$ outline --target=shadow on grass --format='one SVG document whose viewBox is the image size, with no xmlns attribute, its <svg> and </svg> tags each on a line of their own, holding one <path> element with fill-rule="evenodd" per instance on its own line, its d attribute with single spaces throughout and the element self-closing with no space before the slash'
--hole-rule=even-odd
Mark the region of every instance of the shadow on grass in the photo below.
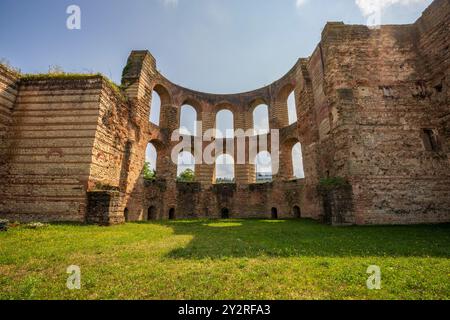
<svg viewBox="0 0 450 320">
<path fill-rule="evenodd" d="M 333 257 L 347 257 L 351 256 L 374 257 L 441 257 L 450 258 L 450 225 L 394 226 L 347 227 L 339 228 L 323 225 L 313 221 L 305 220 L 226 220 L 210 221 L 201 220 L 197 221 L 182 221 L 168 222 L 159 224 L 172 228 L 175 235 L 193 235 L 193 240 L 185 247 L 174 250 L 168 254 L 168 258 L 179 259 L 192 259 L 240 257 L 250 258 L 263 256 L 274 257 L 298 257 L 302 256 Z"/>
</svg>

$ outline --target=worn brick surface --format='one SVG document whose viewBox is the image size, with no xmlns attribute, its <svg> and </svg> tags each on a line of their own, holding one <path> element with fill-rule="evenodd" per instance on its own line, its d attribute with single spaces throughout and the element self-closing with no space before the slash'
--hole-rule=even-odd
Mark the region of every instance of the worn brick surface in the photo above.
<svg viewBox="0 0 450 320">
<path fill-rule="evenodd" d="M 175 85 L 158 72 L 155 60 L 148 51 L 132 51 L 124 69 L 121 93 L 101 77 L 89 77 L 77 79 L 45 79 L 24 81 L 17 75 L 0 65 L 0 179 L 0 216 L 20 220 L 68 220 L 107 224 L 122 223 L 126 210 L 129 220 L 168 219 L 171 211 L 174 218 L 220 218 L 223 210 L 228 209 L 229 217 L 270 218 L 272 209 L 277 208 L 279 218 L 294 218 L 298 206 L 302 216 L 340 225 L 355 224 L 392 224 L 450 222 L 450 110 L 449 106 L 450 64 L 450 0 L 435 0 L 414 24 L 392 26 L 370 29 L 365 26 L 330 22 L 324 28 L 321 41 L 309 58 L 299 60 L 285 76 L 266 87 L 247 93 L 227 95 L 201 93 Z M 176 143 L 169 140 L 179 124 L 181 106 L 188 104 L 196 108 L 198 120 L 203 122 L 203 132 L 215 127 L 216 113 L 225 108 L 233 112 L 235 129 L 251 129 L 253 110 L 261 103 L 268 104 L 270 128 L 280 130 L 280 170 L 271 183 L 255 184 L 255 166 L 249 162 L 247 139 L 247 164 L 235 166 L 236 184 L 213 185 L 214 165 L 197 164 L 195 183 L 180 183 L 176 181 L 177 166 L 171 162 L 171 152 Z M 146 147 L 150 141 L 158 150 L 157 181 L 144 181 L 142 174 Z M 299 141 L 302 145 L 305 179 L 292 180 L 291 149 Z M 158 91 L 162 101 L 160 126 L 149 123 L 152 90 Z M 288 126 L 287 98 L 294 89 L 298 121 Z M 343 177 L 349 185 L 324 188 L 319 184 L 322 178 Z M 436 134 L 437 148 L 431 151 L 424 128 Z M 196 151 L 192 138 L 192 154 L 200 154 L 209 143 L 202 143 Z"/>
</svg>

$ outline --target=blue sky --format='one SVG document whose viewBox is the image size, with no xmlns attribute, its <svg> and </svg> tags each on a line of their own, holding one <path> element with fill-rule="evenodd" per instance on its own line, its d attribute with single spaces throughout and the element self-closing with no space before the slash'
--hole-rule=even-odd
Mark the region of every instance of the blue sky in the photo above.
<svg viewBox="0 0 450 320">
<path fill-rule="evenodd" d="M 340 21 L 357 24 L 365 23 L 364 6 L 369 0 L 163 0 L 27 0 L 0 0 L 0 58 L 6 58 L 11 64 L 25 72 L 47 72 L 50 65 L 57 65 L 69 72 L 101 72 L 118 82 L 129 52 L 134 49 L 149 49 L 157 60 L 158 67 L 163 74 L 176 83 L 198 90 L 217 93 L 232 93 L 255 89 L 276 80 L 290 69 L 299 57 L 306 57 L 310 55 L 319 41 L 322 29 L 327 21 Z M 432 0 L 380 0 L 383 5 L 382 23 L 409 23 L 415 21 Z M 67 30 L 66 25 L 66 8 L 73 4 L 81 6 L 82 30 Z"/>
<path fill-rule="evenodd" d="M 90 73 L 101 72 L 119 84 L 122 71 L 131 50 L 147 49 L 156 57 L 158 69 L 171 81 L 195 90 L 216 93 L 233 93 L 253 90 L 271 83 L 285 74 L 300 57 L 308 57 L 319 42 L 322 30 L 327 21 L 342 21 L 349 24 L 366 24 L 373 2 L 378 3 L 382 9 L 381 24 L 401 24 L 414 22 L 433 0 L 126 0 L 0 0 L 0 59 L 6 59 L 11 65 L 20 69 L 25 73 L 47 72 L 50 66 L 60 66 L 67 72 Z M 78 5 L 81 9 L 81 30 L 70 30 L 66 28 L 67 8 L 71 5 Z M 295 174 L 303 177 L 301 149 L 298 145 L 294 150 Z M 267 115 L 256 113 L 254 127 L 262 129 L 267 123 Z M 225 116 L 218 124 L 223 131 L 229 128 L 233 118 Z M 231 177 L 232 166 L 218 168 L 218 176 Z M 195 129 L 189 126 L 195 119 L 195 115 L 189 114 L 182 121 L 191 133 Z M 154 148 L 148 147 L 147 159 L 154 168 L 156 161 Z M 158 123 L 158 107 L 152 107 L 152 121 Z M 290 120 L 295 121 L 295 106 L 290 101 Z M 267 159 L 263 160 L 262 168 L 267 167 Z M 190 163 L 188 155 L 183 161 Z"/>
</svg>

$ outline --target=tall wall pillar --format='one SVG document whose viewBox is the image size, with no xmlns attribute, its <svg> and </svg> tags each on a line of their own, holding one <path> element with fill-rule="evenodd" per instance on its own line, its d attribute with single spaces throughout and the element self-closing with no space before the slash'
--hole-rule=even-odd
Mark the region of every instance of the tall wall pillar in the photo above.
<svg viewBox="0 0 450 320">
<path fill-rule="evenodd" d="M 127 163 L 122 166 L 126 171 L 121 174 L 121 178 L 125 180 L 125 184 L 121 184 L 122 200 L 121 207 L 127 207 L 129 220 L 140 220 L 146 212 L 141 200 L 143 191 L 142 183 L 138 183 L 142 177 L 145 160 L 145 154 L 148 143 L 150 128 L 149 118 L 150 114 L 151 97 L 154 79 L 158 76 L 155 58 L 147 51 L 133 51 L 130 55 L 123 71 L 122 80 L 122 85 L 128 100 L 128 105 L 130 109 L 130 115 L 127 130 L 128 141 L 127 143 L 126 154 L 123 158 Z"/>
<path fill-rule="evenodd" d="M 196 164 L 196 178 L 197 182 L 204 184 L 209 184 L 213 181 L 215 165 L 213 164 L 207 164 L 205 161 L 205 150 L 213 141 L 212 139 L 210 142 L 206 141 L 202 141 L 202 159 L 201 164 Z M 215 126 L 215 121 L 216 113 L 212 112 L 212 110 L 203 110 L 201 114 L 202 124 L 202 128 L 201 137 L 203 138 L 206 132 L 207 131 L 213 129 Z"/>
</svg>

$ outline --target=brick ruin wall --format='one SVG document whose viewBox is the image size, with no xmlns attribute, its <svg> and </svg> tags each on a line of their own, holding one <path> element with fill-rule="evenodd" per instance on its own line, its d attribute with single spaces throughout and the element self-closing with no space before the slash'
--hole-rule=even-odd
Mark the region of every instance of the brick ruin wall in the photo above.
<svg viewBox="0 0 450 320">
<path fill-rule="evenodd" d="M 92 150 L 98 122 L 98 103 L 102 87 L 101 79 L 55 80 L 25 80 L 18 81 L 10 78 L 10 91 L 16 95 L 9 95 L 12 106 L 9 110 L 7 124 L 2 143 L 2 181 L 0 203 L 0 212 L 13 220 L 40 220 L 44 217 L 51 221 L 79 221 L 84 219 L 86 207 L 86 193 L 92 159 Z M 2 74 L 8 72 L 2 67 Z M 3 91 L 4 95 L 9 91 Z"/>
<path fill-rule="evenodd" d="M 300 59 L 287 75 L 267 87 L 246 93 L 231 95 L 216 95 L 197 92 L 173 84 L 157 71 L 155 59 L 146 51 L 133 51 L 124 70 L 121 91 L 101 76 L 55 78 L 23 77 L 0 66 L 0 217 L 16 220 L 74 221 L 110 224 L 123 222 L 126 214 L 129 220 L 167 219 L 172 208 L 176 218 L 210 217 L 219 219 L 222 208 L 228 208 L 231 217 L 270 218 L 274 207 L 280 218 L 296 217 L 295 207 L 300 208 L 301 216 L 336 224 L 401 224 L 450 222 L 450 159 L 449 56 L 450 0 L 435 0 L 415 24 L 383 27 L 373 30 L 364 26 L 327 23 L 320 43 L 309 59 Z M 217 112 L 226 108 L 234 113 L 234 128 L 247 130 L 253 127 L 253 110 L 260 103 L 268 104 L 270 129 L 280 129 L 280 170 L 271 183 L 255 184 L 255 166 L 250 164 L 235 164 L 236 184 L 213 184 L 214 165 L 196 164 L 196 182 L 182 183 L 176 181 L 177 168 L 170 158 L 175 143 L 170 141 L 171 133 L 179 127 L 181 105 L 188 104 L 194 107 L 205 131 L 214 127 Z M 158 150 L 157 181 L 144 181 L 142 172 L 146 147 L 150 141 Z M 302 144 L 305 179 L 292 180 L 291 150 L 296 141 Z M 161 96 L 161 118 L 159 127 L 148 122 L 153 89 Z M 293 89 L 295 93 L 298 122 L 288 126 L 287 97 Z M 424 142 L 424 129 L 435 131 L 439 145 L 437 150 L 428 150 Z M 341 177 L 349 183 L 324 188 L 319 181 L 328 177 Z M 207 142 L 200 148 L 192 148 L 193 154 L 206 148 Z"/>
<path fill-rule="evenodd" d="M 436 1 L 415 24 L 407 26 L 386 26 L 376 31 L 369 32 L 361 26 L 341 27 L 337 25 L 331 26 L 325 41 L 326 68 L 331 71 L 330 77 L 338 96 L 337 105 L 347 111 L 344 127 L 348 132 L 348 176 L 353 187 L 354 214 L 357 223 L 363 224 L 378 223 L 408 223 L 448 221 L 450 208 L 449 133 L 448 129 L 449 105 L 449 84 L 450 56 L 449 51 L 450 1 Z M 441 145 L 437 152 L 425 149 L 421 130 L 429 128 L 436 131 Z"/>
</svg>

